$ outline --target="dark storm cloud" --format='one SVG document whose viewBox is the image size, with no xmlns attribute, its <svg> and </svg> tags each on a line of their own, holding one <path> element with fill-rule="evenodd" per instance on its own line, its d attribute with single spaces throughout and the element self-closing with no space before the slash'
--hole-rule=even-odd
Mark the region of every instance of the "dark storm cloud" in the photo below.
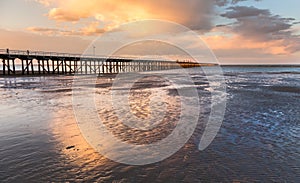
<svg viewBox="0 0 300 183">
<path fill-rule="evenodd" d="M 225 6 L 229 4 L 236 4 L 240 2 L 246 1 L 250 1 L 248 0 L 215 0 L 217 6 Z M 251 0 L 254 1 L 263 1 L 261 0 Z"/>
<path fill-rule="evenodd" d="M 259 9 L 254 7 L 236 6 L 237 7 L 233 7 L 227 8 L 227 10 L 231 10 L 223 14 L 220 15 L 227 18 L 232 18 L 241 19 L 247 17 L 252 17 L 262 15 L 270 16 L 271 14 L 269 10 L 265 9 Z"/>
<path fill-rule="evenodd" d="M 259 9 L 255 7 L 240 6 L 231 7 L 227 8 L 227 12 L 220 15 L 229 19 L 234 19 L 237 21 L 232 24 L 227 26 L 235 32 L 241 35 L 246 38 L 251 39 L 259 40 L 261 41 L 282 40 L 283 44 L 287 44 L 286 49 L 294 52 L 300 50 L 299 43 L 299 35 L 294 35 L 292 30 L 292 26 L 296 23 L 294 18 L 285 18 L 278 15 L 273 15 L 270 10 L 264 9 Z"/>
</svg>

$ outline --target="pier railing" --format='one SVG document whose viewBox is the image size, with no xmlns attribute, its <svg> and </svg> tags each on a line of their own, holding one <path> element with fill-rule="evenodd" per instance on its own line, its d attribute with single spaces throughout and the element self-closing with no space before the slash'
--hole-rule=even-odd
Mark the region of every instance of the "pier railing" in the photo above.
<svg viewBox="0 0 300 183">
<path fill-rule="evenodd" d="M 134 59 L 135 57 L 114 56 L 110 56 L 98 55 L 77 54 L 71 53 L 53 52 L 38 51 L 26 50 L 18 50 L 4 49 L 0 49 L 0 54 L 5 54 L 13 56 L 14 55 L 20 55 L 35 56 L 54 57 L 68 57 L 87 58 L 102 58 L 106 59 L 110 58 L 119 59 Z"/>
</svg>

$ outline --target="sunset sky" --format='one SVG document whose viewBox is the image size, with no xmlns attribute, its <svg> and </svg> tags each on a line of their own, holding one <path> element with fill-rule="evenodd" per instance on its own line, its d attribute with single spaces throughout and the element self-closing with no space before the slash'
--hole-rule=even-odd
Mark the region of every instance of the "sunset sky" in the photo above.
<svg viewBox="0 0 300 183">
<path fill-rule="evenodd" d="M 300 0 L 294 0 L 180 0 L 67 0 L 0 0 L 0 48 L 39 50 L 78 53 L 82 53 L 95 38 L 113 30 L 125 23 L 147 19 L 157 19 L 171 21 L 181 24 L 198 33 L 204 41 L 213 51 L 222 64 L 275 64 L 300 64 Z M 158 25 L 155 29 L 161 29 Z"/>
</svg>

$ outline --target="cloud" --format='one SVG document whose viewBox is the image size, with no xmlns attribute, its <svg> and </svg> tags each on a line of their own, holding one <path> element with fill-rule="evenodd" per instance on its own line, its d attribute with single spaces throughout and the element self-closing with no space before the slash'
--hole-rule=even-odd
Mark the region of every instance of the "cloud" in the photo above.
<svg viewBox="0 0 300 183">
<path fill-rule="evenodd" d="M 210 36 L 204 36 L 203 39 L 215 52 L 222 53 L 217 56 L 226 57 L 239 57 L 242 55 L 249 57 L 252 55 L 252 57 L 266 56 L 267 54 L 268 56 L 275 55 L 282 55 L 289 54 L 289 51 L 285 49 L 288 48 L 284 44 L 283 40 L 274 40 L 266 42 L 264 42 L 253 40 L 245 39 L 244 37 L 237 34 L 232 34 L 229 36 L 220 35 Z M 257 54 L 252 54 L 253 52 L 254 50 Z"/>
<path fill-rule="evenodd" d="M 34 1 L 39 3 L 47 7 L 50 6 L 50 5 L 52 1 L 50 0 L 34 0 Z"/>
<path fill-rule="evenodd" d="M 53 6 L 48 13 L 48 17 L 51 19 L 62 22 L 76 22 L 88 18 L 94 18 L 102 22 L 106 27 L 116 27 L 117 25 L 131 21 L 143 19 L 162 19 L 176 22 L 187 26 L 192 29 L 205 31 L 210 30 L 213 26 L 212 21 L 214 14 L 214 5 L 223 6 L 230 4 L 235 4 L 241 1 L 246 1 L 244 0 L 184 0 L 186 1 L 178 0 L 138 0 L 140 1 L 132 0 L 91 0 L 87 1 L 77 0 L 60 1 L 56 0 L 36 0 L 39 2 L 47 6 Z"/>
<path fill-rule="evenodd" d="M 51 36 L 74 36 L 87 35 L 82 32 L 75 30 L 70 30 L 54 28 L 37 27 L 29 27 L 25 29 L 28 31 L 42 35 Z"/>
<path fill-rule="evenodd" d="M 51 20 L 52 19 L 60 21 L 69 21 L 74 22 L 72 21 L 77 21 L 82 18 L 86 18 L 90 15 L 86 14 L 80 13 L 82 14 L 80 14 L 76 12 L 71 12 L 67 10 L 65 10 L 61 8 L 54 8 L 49 11 L 48 16 Z"/>
<path fill-rule="evenodd" d="M 231 7 L 226 9 L 231 10 L 223 14 L 220 15 L 227 18 L 243 19 L 241 18 L 252 17 L 258 17 L 260 15 L 265 15 L 270 16 L 271 14 L 269 10 L 265 9 L 259 9 L 252 6 L 252 7 L 241 6 L 237 6 L 235 7 Z"/>
<path fill-rule="evenodd" d="M 99 27 L 99 22 L 91 22 L 90 24 L 84 27 L 77 30 L 70 30 L 54 28 L 35 27 L 29 27 L 25 30 L 27 30 L 31 32 L 47 35 L 51 35 L 51 36 L 55 35 L 72 36 L 95 36 L 103 34 L 106 30 L 101 28 L 97 28 Z"/>
<path fill-rule="evenodd" d="M 299 64 L 299 53 L 294 53 L 289 47 L 287 42 L 286 44 L 284 40 L 279 40 L 261 41 L 245 39 L 244 37 L 236 33 L 229 33 L 231 34 L 210 35 L 206 35 L 202 37 L 203 39 L 209 46 L 222 64 Z M 225 31 L 226 27 L 217 27 L 213 31 Z"/>
<path fill-rule="evenodd" d="M 57 21 L 59 25 L 70 22 L 74 25 L 73 28 L 50 29 L 46 28 L 35 27 L 27 28 L 32 32 L 50 35 L 67 35 L 71 36 L 76 35 L 95 36 L 119 27 L 121 24 L 136 20 L 149 19 L 161 19 L 173 21 L 184 25 L 200 33 L 213 32 L 209 35 L 204 34 L 204 39 L 215 52 L 219 56 L 223 58 L 246 58 L 255 57 L 255 59 L 286 55 L 300 51 L 300 41 L 299 36 L 295 35 L 295 30 L 293 26 L 299 23 L 292 18 L 286 18 L 274 14 L 267 9 L 261 9 L 254 7 L 242 6 L 238 6 L 239 3 L 247 0 L 161 0 L 91 0 L 87 1 L 77 0 L 69 0 L 65 1 L 55 0 L 36 0 L 48 7 L 49 11 L 47 15 L 50 19 Z M 219 15 L 230 20 L 230 24 L 213 26 L 213 19 Z M 143 35 L 141 29 L 137 27 L 138 34 L 134 34 L 134 36 Z M 154 26 L 146 29 L 164 29 L 160 26 Z M 222 10 L 227 7 L 224 13 L 215 12 L 216 9 Z M 261 1 L 259 0 L 249 0 L 247 1 Z M 111 45 L 109 43 L 104 46 Z"/>
<path fill-rule="evenodd" d="M 285 38 L 285 36 L 292 36 L 291 28 L 295 19 L 291 18 L 283 18 L 278 15 L 272 15 L 270 11 L 266 9 L 260 9 L 253 7 L 239 6 L 234 7 L 230 7 L 227 12 L 220 15 L 230 19 L 234 19 L 237 21 L 231 25 L 232 29 L 236 32 L 240 33 L 246 37 L 248 37 L 265 40 L 276 39 L 280 39 Z"/>
<path fill-rule="evenodd" d="M 107 31 L 103 28 L 98 28 L 100 23 L 98 22 L 91 22 L 88 26 L 81 28 L 79 32 L 84 35 L 90 36 L 99 35 Z"/>
<path fill-rule="evenodd" d="M 231 4 L 236 4 L 240 2 L 247 1 L 249 0 L 217 0 L 215 1 L 217 6 L 225 6 Z M 256 1 L 263 1 L 261 0 L 253 0 Z"/>
<path fill-rule="evenodd" d="M 132 0 L 91 0 L 87 1 L 77 0 L 69 0 L 65 1 L 55 0 L 34 0 L 48 7 L 52 6 L 47 15 L 51 19 L 60 22 L 77 22 L 83 19 L 93 18 L 101 22 L 105 28 L 105 29 L 114 28 L 121 24 L 126 22 L 144 19 L 159 19 L 173 21 L 184 25 L 194 30 L 207 31 L 213 28 L 212 21 L 215 15 L 214 8 L 216 6 L 224 6 L 232 4 L 236 4 L 242 1 L 248 1 L 246 0 L 184 0 L 186 1 L 178 0 L 138 0 L 140 1 Z M 255 2 L 260 0 L 251 0 Z"/>
<path fill-rule="evenodd" d="M 34 27 L 28 27 L 27 30 L 33 32 L 41 32 L 47 34 L 53 34 L 60 31 L 59 29 L 53 28 L 48 28 Z"/>
<path fill-rule="evenodd" d="M 299 36 L 293 34 L 292 27 L 294 24 L 295 19 L 291 18 L 284 18 L 278 15 L 273 15 L 269 10 L 265 9 L 259 9 L 255 7 L 237 6 L 228 8 L 226 13 L 220 15 L 229 19 L 234 19 L 235 22 L 226 26 L 230 31 L 238 34 L 247 40 L 253 40 L 261 42 L 272 42 L 276 41 L 278 45 L 285 47 L 286 53 L 291 52 L 295 52 L 300 50 L 299 43 Z"/>
</svg>

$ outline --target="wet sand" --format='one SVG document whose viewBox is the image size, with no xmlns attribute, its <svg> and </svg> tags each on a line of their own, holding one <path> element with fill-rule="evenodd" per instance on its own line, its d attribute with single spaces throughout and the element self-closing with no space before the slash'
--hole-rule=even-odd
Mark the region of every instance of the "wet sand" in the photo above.
<svg viewBox="0 0 300 183">
<path fill-rule="evenodd" d="M 225 117 L 221 128 L 216 138 L 210 146 L 203 151 L 199 151 L 197 146 L 210 111 L 210 100 L 209 86 L 203 75 L 196 73 L 192 76 L 195 80 L 201 100 L 201 107 L 199 123 L 192 137 L 178 152 L 161 162 L 143 166 L 131 166 L 114 162 L 104 157 L 93 149 L 86 141 L 81 134 L 74 115 L 72 105 L 72 84 L 73 78 L 69 76 L 0 78 L 1 101 L 0 132 L 0 179 L 5 182 L 32 181 L 56 181 L 60 182 L 71 181 L 124 182 L 255 182 L 298 182 L 299 178 L 300 153 L 299 148 L 299 99 L 299 74 L 286 73 L 286 68 L 280 75 L 277 70 L 269 73 L 267 68 L 262 72 L 252 73 L 229 68 L 225 72 L 227 85 L 228 99 Z M 132 143 L 141 143 L 142 137 L 149 137 L 144 143 L 150 143 L 167 135 L 174 127 L 171 122 L 176 123 L 178 112 L 178 93 L 164 81 L 157 82 L 158 78 L 147 78 L 134 87 L 131 94 L 131 108 L 136 115 L 145 119 L 149 114 L 149 97 L 156 93 L 161 93 L 165 96 L 170 112 L 165 122 L 158 128 L 154 129 L 153 133 L 128 130 L 116 122 L 116 118 L 111 111 L 111 106 L 103 104 L 99 97 L 96 101 L 99 106 L 98 111 L 106 123 L 117 136 Z M 110 78 L 101 78 L 96 84 L 96 96 L 106 96 L 114 79 Z"/>
</svg>

